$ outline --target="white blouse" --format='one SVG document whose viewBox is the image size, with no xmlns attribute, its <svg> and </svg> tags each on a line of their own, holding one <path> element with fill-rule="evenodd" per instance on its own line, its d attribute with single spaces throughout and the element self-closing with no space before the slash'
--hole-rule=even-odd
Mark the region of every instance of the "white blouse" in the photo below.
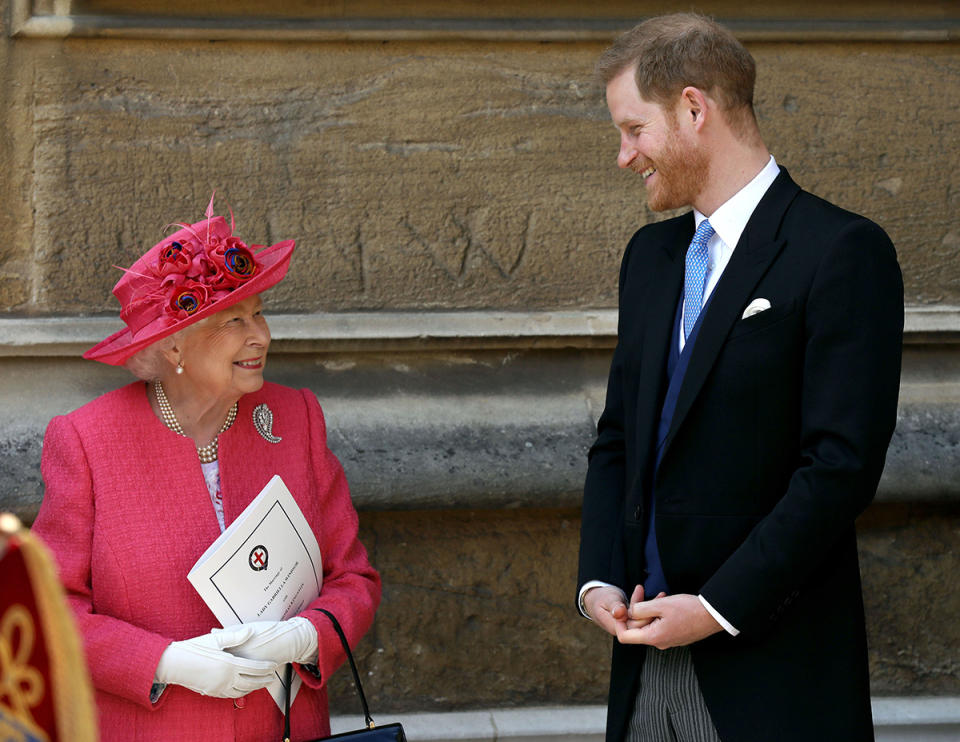
<svg viewBox="0 0 960 742">
<path fill-rule="evenodd" d="M 221 532 L 225 529 L 224 515 L 219 468 L 219 462 L 216 460 L 209 463 L 201 463 L 201 466 L 206 484 Z"/>
</svg>

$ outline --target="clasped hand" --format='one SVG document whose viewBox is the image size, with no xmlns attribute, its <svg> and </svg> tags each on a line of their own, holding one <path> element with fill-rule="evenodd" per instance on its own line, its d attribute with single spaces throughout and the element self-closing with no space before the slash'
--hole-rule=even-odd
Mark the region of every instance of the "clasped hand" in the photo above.
<svg viewBox="0 0 960 742">
<path fill-rule="evenodd" d="M 686 594 L 668 595 L 661 593 L 651 600 L 645 600 L 643 586 L 637 585 L 628 604 L 624 602 L 624 594 L 614 587 L 596 587 L 589 590 L 584 597 L 584 606 L 593 620 L 622 644 L 643 644 L 662 649 L 688 645 L 722 630 L 720 624 L 710 615 L 697 596 Z"/>
<path fill-rule="evenodd" d="M 316 662 L 318 642 L 316 630 L 305 618 L 296 617 L 287 621 L 273 621 L 253 622 L 222 629 L 215 629 L 208 634 L 170 644 L 161 656 L 156 672 L 156 680 L 161 683 L 181 685 L 203 695 L 226 698 L 237 698 L 264 687 L 276 678 L 281 667 L 288 662 Z"/>
<path fill-rule="evenodd" d="M 269 660 L 282 665 L 288 663 L 316 663 L 318 658 L 318 637 L 315 627 L 305 618 L 297 616 L 284 621 L 262 621 L 243 624 L 244 628 L 252 629 L 252 633 L 242 642 L 232 646 L 228 650 L 231 654 L 251 660 Z M 215 633 L 229 630 L 213 629 Z"/>
<path fill-rule="evenodd" d="M 181 641 L 172 642 L 162 654 L 156 670 L 155 678 L 158 683 L 180 685 L 203 695 L 224 698 L 238 698 L 266 686 L 277 674 L 279 666 L 274 660 L 248 659 L 232 655 L 229 650 L 240 646 L 254 635 L 254 628 L 242 625 L 226 630 L 218 631 Z"/>
</svg>

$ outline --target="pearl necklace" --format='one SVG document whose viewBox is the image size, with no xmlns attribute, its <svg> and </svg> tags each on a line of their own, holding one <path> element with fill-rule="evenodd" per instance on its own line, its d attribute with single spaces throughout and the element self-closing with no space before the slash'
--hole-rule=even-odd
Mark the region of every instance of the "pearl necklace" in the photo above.
<svg viewBox="0 0 960 742">
<path fill-rule="evenodd" d="M 197 446 L 196 449 L 201 463 L 211 463 L 218 460 L 218 443 L 219 435 L 229 429 L 235 420 L 237 413 L 238 406 L 235 402 L 229 411 L 224 423 L 211 443 L 204 446 Z M 167 398 L 161 383 L 158 379 L 155 383 L 155 392 L 163 423 L 171 430 L 184 437 L 188 437 L 177 419 Z"/>
</svg>

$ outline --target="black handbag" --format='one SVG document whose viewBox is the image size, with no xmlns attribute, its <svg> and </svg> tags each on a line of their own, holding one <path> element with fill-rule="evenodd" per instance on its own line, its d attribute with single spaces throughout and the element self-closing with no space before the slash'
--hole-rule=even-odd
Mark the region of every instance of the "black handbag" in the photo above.
<svg viewBox="0 0 960 742">
<path fill-rule="evenodd" d="M 401 723 L 393 723 L 378 727 L 374 723 L 362 687 L 359 674 L 350 648 L 342 629 L 334 614 L 324 609 L 317 609 L 330 619 L 346 653 L 363 710 L 366 728 L 350 731 L 312 740 L 311 742 L 322 742 L 326 740 L 344 740 L 344 742 L 407 742 Z M 292 678 L 292 664 L 286 664 L 284 684 L 286 690 L 284 724 L 283 742 L 290 742 L 290 690 Z"/>
</svg>

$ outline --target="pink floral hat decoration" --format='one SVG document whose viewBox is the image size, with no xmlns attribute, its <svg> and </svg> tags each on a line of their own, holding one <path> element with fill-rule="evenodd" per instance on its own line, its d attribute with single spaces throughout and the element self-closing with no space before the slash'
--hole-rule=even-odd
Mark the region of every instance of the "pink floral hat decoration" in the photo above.
<svg viewBox="0 0 960 742">
<path fill-rule="evenodd" d="M 284 278 L 295 244 L 291 239 L 267 247 L 256 245 L 249 246 L 233 235 L 234 226 L 232 212 L 229 229 L 223 216 L 213 216 L 212 196 L 204 220 L 191 225 L 177 224 L 181 229 L 157 243 L 131 266 L 112 289 L 121 306 L 120 316 L 127 326 L 89 349 L 82 357 L 113 365 L 122 365 L 139 350 L 196 322 L 271 287 Z"/>
</svg>

